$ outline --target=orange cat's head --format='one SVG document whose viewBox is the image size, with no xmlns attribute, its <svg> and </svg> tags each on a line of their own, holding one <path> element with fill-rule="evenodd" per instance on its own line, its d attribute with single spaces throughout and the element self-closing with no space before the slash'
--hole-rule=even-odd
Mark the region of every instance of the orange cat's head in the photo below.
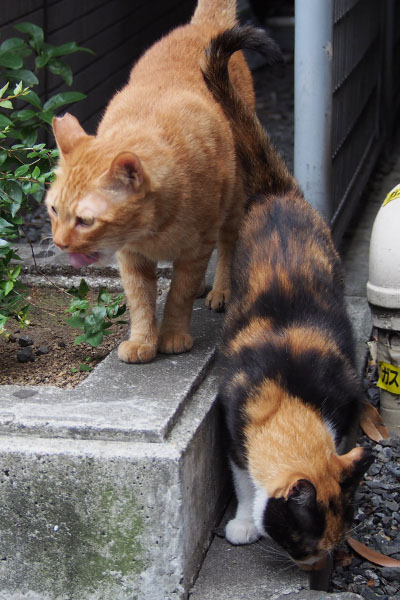
<svg viewBox="0 0 400 600">
<path fill-rule="evenodd" d="M 114 140 L 102 143 L 97 137 L 87 135 L 76 118 L 68 113 L 61 118 L 53 118 L 53 130 L 60 153 L 60 160 L 56 172 L 56 178 L 46 197 L 46 203 L 51 221 L 54 244 L 69 253 L 71 264 L 76 267 L 85 266 L 96 261 L 104 254 L 109 254 L 118 250 L 126 243 L 134 243 L 152 234 L 154 230 L 155 208 L 151 198 L 149 180 L 138 156 L 131 152 L 116 151 L 114 147 L 123 146 Z"/>
</svg>

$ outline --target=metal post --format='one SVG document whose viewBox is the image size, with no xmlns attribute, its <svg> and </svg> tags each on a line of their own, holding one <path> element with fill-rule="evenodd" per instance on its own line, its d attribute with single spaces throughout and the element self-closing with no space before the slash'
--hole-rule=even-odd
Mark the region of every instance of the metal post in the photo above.
<svg viewBox="0 0 400 600">
<path fill-rule="evenodd" d="M 294 156 L 294 174 L 302 188 L 308 202 L 318 209 L 329 225 L 332 215 L 330 178 L 332 158 L 331 153 L 332 89 L 332 43 L 333 21 L 333 0 L 295 0 L 295 133 Z"/>
</svg>

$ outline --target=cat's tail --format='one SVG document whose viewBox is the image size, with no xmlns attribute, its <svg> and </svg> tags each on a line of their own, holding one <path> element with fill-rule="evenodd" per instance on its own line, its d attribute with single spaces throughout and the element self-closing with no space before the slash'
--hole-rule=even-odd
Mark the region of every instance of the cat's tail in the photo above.
<svg viewBox="0 0 400 600">
<path fill-rule="evenodd" d="M 237 24 L 237 12 L 236 0 L 198 0 L 197 6 L 190 23 L 202 25 L 206 24 L 212 26 L 214 31 L 231 28 Z"/>
<path fill-rule="evenodd" d="M 204 78 L 209 89 L 220 104 L 229 120 L 234 135 L 237 154 L 242 167 L 247 193 L 253 195 L 261 193 L 274 194 L 282 194 L 292 189 L 296 184 L 279 155 L 276 151 L 256 115 L 242 100 L 231 83 L 228 71 L 228 63 L 232 54 L 239 50 L 246 49 L 256 50 L 266 56 L 270 64 L 275 63 L 281 60 L 281 51 L 272 39 L 262 30 L 247 26 L 242 27 L 237 26 L 216 36 L 207 48 L 201 65 Z"/>
</svg>

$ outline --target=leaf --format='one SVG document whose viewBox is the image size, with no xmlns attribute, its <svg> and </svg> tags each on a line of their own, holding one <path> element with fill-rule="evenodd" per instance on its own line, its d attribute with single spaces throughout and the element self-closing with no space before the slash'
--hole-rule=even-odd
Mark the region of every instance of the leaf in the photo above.
<svg viewBox="0 0 400 600">
<path fill-rule="evenodd" d="M 7 68 L 15 70 L 16 69 L 20 69 L 23 65 L 23 59 L 19 55 L 12 51 L 0 51 L 0 65 Z"/>
<path fill-rule="evenodd" d="M 84 364 L 80 364 L 79 369 L 80 371 L 84 371 L 89 372 L 93 370 L 93 367 L 89 366 L 91 365 Z"/>
<path fill-rule="evenodd" d="M 87 337 L 85 341 L 94 347 L 98 347 L 101 343 L 103 341 L 103 337 L 104 335 L 102 331 L 100 331 L 96 333 Z"/>
<path fill-rule="evenodd" d="M 394 559 L 378 552 L 368 547 L 352 537 L 348 537 L 347 542 L 352 549 L 358 554 L 369 561 L 380 566 L 400 568 L 400 560 Z"/>
<path fill-rule="evenodd" d="M 49 62 L 50 58 L 50 54 L 47 52 L 43 52 L 38 56 L 36 57 L 35 62 L 36 69 L 40 69 L 44 67 Z"/>
<path fill-rule="evenodd" d="M 36 112 L 30 109 L 22 109 L 11 114 L 12 118 L 17 119 L 21 121 L 25 121 L 31 119 L 31 118 L 36 116 Z"/>
<path fill-rule="evenodd" d="M 6 149 L 2 149 L 4 150 L 0 150 L 0 166 L 4 164 L 8 157 L 8 153 Z"/>
<path fill-rule="evenodd" d="M 367 402 L 363 404 L 360 419 L 360 425 L 365 434 L 371 439 L 376 442 L 378 442 L 386 438 L 390 437 L 389 431 L 384 424 L 380 415 L 375 407 Z"/>
<path fill-rule="evenodd" d="M 53 74 L 61 76 L 67 84 L 68 86 L 72 85 L 73 78 L 73 74 L 70 66 L 64 62 L 58 59 L 51 59 L 48 64 L 48 68 Z"/>
<path fill-rule="evenodd" d="M 45 122 L 51 125 L 52 123 L 53 116 L 54 116 L 52 111 L 44 111 L 39 114 L 39 118 Z"/>
<path fill-rule="evenodd" d="M 7 109 L 11 109 L 12 111 L 13 107 L 12 102 L 9 100 L 0 100 L 0 108 Z"/>
<path fill-rule="evenodd" d="M 13 91 L 13 95 L 19 95 L 23 91 L 23 87 L 22 82 L 21 80 L 15 87 Z"/>
<path fill-rule="evenodd" d="M 36 130 L 31 128 L 32 127 L 24 127 L 20 129 L 22 142 L 23 142 L 24 146 L 29 147 L 33 146 L 37 140 L 37 136 L 38 134 Z"/>
<path fill-rule="evenodd" d="M 10 196 L 13 200 L 15 202 L 19 202 L 21 203 L 23 198 L 22 191 L 21 187 L 18 182 L 12 181 L 8 181 L 7 184 L 7 191 Z"/>
<path fill-rule="evenodd" d="M 43 44 L 44 36 L 43 30 L 38 26 L 32 23 L 26 22 L 22 22 L 13 26 L 20 32 L 28 34 L 32 41 L 33 41 L 33 45 L 36 51 L 40 50 Z"/>
<path fill-rule="evenodd" d="M 8 78 L 14 81 L 18 81 L 22 80 L 25 85 L 29 87 L 33 87 L 39 83 L 39 81 L 32 71 L 24 69 L 18 69 L 8 73 Z"/>
<path fill-rule="evenodd" d="M 18 37 L 7 38 L 0 46 L 0 51 L 11 50 L 21 56 L 28 56 L 33 52 L 29 47 L 24 40 Z"/>
<path fill-rule="evenodd" d="M 20 177 L 24 175 L 29 171 L 30 167 L 30 165 L 28 164 L 24 164 L 17 168 L 14 173 L 15 177 Z"/>
<path fill-rule="evenodd" d="M 82 299 L 84 299 L 86 296 L 89 290 L 89 287 L 85 280 L 85 279 L 82 278 L 80 281 L 79 287 L 77 291 L 78 297 Z"/>
<path fill-rule="evenodd" d="M 74 53 L 78 51 L 82 51 L 87 52 L 94 55 L 94 51 L 89 48 L 77 46 L 76 42 L 69 42 L 58 46 L 54 46 L 48 49 L 52 57 L 63 56 Z"/>
<path fill-rule="evenodd" d="M 2 97 L 7 89 L 8 89 L 9 85 L 9 82 L 7 82 L 0 90 L 0 98 L 2 98 Z"/>
<path fill-rule="evenodd" d="M 39 109 L 42 109 L 42 103 L 39 97 L 36 93 L 31 90 L 28 94 L 24 96 L 24 100 Z"/>
<path fill-rule="evenodd" d="M 48 100 L 43 106 L 45 111 L 54 111 L 66 104 L 76 102 L 86 98 L 85 94 L 78 92 L 71 91 L 69 92 L 64 92 L 57 94 Z"/>
<path fill-rule="evenodd" d="M 3 282 L 0 284 L 4 291 L 4 295 L 6 296 L 13 290 L 14 286 L 14 282 L 12 281 L 5 281 L 7 282 Z"/>
<path fill-rule="evenodd" d="M 87 335 L 85 334 L 84 334 L 77 336 L 74 340 L 74 345 L 78 345 L 78 344 L 86 341 L 87 339 Z"/>
<path fill-rule="evenodd" d="M 68 323 L 71 327 L 80 328 L 83 326 L 84 321 L 84 317 L 78 316 L 73 316 L 70 318 L 66 319 L 67 325 Z"/>
<path fill-rule="evenodd" d="M 13 124 L 11 120 L 3 114 L 0 113 L 0 128 L 2 129 Z"/>
<path fill-rule="evenodd" d="M 37 179 L 39 177 L 40 173 L 40 168 L 37 166 L 35 166 L 34 170 L 32 172 L 32 178 Z"/>
</svg>

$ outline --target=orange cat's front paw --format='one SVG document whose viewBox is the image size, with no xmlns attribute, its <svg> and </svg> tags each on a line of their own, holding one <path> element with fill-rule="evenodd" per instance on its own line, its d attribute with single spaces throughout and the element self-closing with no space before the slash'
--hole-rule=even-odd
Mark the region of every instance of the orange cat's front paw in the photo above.
<svg viewBox="0 0 400 600">
<path fill-rule="evenodd" d="M 205 302 L 207 307 L 217 312 L 222 312 L 225 308 L 225 307 L 229 300 L 230 296 L 230 290 L 228 289 L 220 290 L 216 290 L 212 289 L 208 294 Z"/>
<path fill-rule="evenodd" d="M 193 344 L 193 339 L 190 334 L 178 333 L 173 331 L 169 331 L 171 332 L 160 333 L 159 337 L 158 348 L 160 352 L 168 354 L 174 354 L 186 352 L 192 348 Z"/>
<path fill-rule="evenodd" d="M 154 344 L 146 343 L 142 343 L 135 341 L 128 340 L 121 343 L 118 348 L 118 357 L 123 361 L 127 363 L 145 363 L 149 362 L 156 356 L 157 350 L 157 346 Z"/>
</svg>

